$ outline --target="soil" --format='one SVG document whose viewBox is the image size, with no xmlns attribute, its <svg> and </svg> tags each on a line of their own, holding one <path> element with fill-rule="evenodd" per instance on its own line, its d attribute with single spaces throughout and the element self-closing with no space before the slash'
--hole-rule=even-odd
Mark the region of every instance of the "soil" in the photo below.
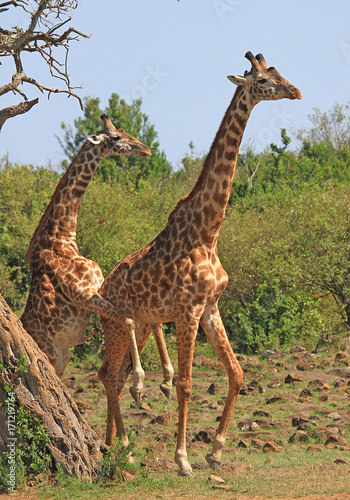
<svg viewBox="0 0 350 500">
<path fill-rule="evenodd" d="M 206 470 L 207 477 L 212 474 L 228 478 L 248 474 L 250 466 L 235 457 L 241 452 L 264 454 L 265 462 L 274 461 L 277 455 L 291 455 L 301 449 L 317 455 L 325 450 L 339 450 L 338 458 L 330 464 L 327 474 L 339 476 L 340 485 L 344 476 L 349 484 L 350 470 L 350 351 L 312 353 L 297 346 L 287 354 L 282 354 L 278 350 L 268 351 L 261 357 L 238 356 L 245 375 L 244 385 L 240 394 L 229 431 L 221 469 L 216 472 Z M 141 405 L 137 408 L 126 388 L 122 400 L 122 412 L 126 426 L 137 434 L 137 446 L 142 455 L 142 465 L 149 474 L 165 472 L 177 475 L 177 467 L 174 460 L 177 420 L 176 387 L 169 402 L 158 389 L 162 376 L 157 372 L 146 372 L 144 394 Z M 228 380 L 222 365 L 199 354 L 194 359 L 192 396 L 189 408 L 189 419 L 187 435 L 189 459 L 195 474 L 207 467 L 204 458 L 217 427 L 228 390 Z M 87 370 L 80 364 L 70 363 L 63 379 L 77 403 L 80 410 L 94 430 L 103 438 L 105 430 L 106 408 L 106 396 L 97 375 L 97 367 L 92 366 Z M 220 485 L 213 482 L 213 496 L 186 495 L 177 497 L 175 490 L 169 498 L 155 493 L 154 498 L 164 498 L 194 500 L 213 500 L 225 498 L 264 500 L 274 496 L 249 496 L 249 491 L 234 490 L 233 496 L 223 496 L 223 491 L 230 491 L 229 481 Z M 343 493 L 344 487 L 339 494 L 311 494 L 304 496 L 277 496 L 281 500 L 350 500 L 350 494 Z M 33 488 L 24 493 L 17 493 L 3 497 L 15 500 L 35 500 L 39 498 Z M 288 490 L 281 493 L 286 495 L 291 494 Z"/>
</svg>

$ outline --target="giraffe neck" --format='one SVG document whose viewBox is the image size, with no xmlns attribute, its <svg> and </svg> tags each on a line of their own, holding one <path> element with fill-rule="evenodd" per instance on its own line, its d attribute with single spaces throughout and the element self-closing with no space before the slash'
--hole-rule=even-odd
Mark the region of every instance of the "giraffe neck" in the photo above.
<svg viewBox="0 0 350 500">
<path fill-rule="evenodd" d="M 203 244 L 212 244 L 216 242 L 224 217 L 232 186 L 237 161 L 238 153 L 242 138 L 250 113 L 254 106 L 254 102 L 242 86 L 239 85 L 225 114 L 209 152 L 204 162 L 201 173 L 192 191 L 177 204 L 172 214 L 177 215 L 186 215 L 190 228 L 190 236 L 195 242 Z M 188 220 L 189 214 L 191 214 L 191 221 Z"/>
<path fill-rule="evenodd" d="M 86 141 L 60 180 L 48 205 L 32 237 L 26 256 L 29 265 L 33 259 L 36 252 L 51 247 L 55 244 L 65 244 L 76 245 L 76 231 L 78 214 L 82 199 L 89 183 L 102 158 L 102 155 L 97 146 L 88 141 Z"/>
</svg>

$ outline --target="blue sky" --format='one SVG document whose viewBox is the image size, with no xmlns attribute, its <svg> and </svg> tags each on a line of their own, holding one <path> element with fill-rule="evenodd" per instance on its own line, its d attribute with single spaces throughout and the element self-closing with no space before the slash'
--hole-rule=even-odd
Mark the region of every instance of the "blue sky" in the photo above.
<svg viewBox="0 0 350 500">
<path fill-rule="evenodd" d="M 88 96 L 98 97 L 103 108 L 114 91 L 128 100 L 142 96 L 143 102 L 142 109 L 149 117 L 159 134 L 160 145 L 175 168 L 189 149 L 188 145 L 192 140 L 198 153 L 207 153 L 235 89 L 225 76 L 229 74 L 242 74 L 251 65 L 244 57 L 245 51 L 262 52 L 268 65 L 275 66 L 282 75 L 301 90 L 303 101 L 260 102 L 250 117 L 242 144 L 250 143 L 259 151 L 269 144 L 280 140 L 280 128 L 285 127 L 290 136 L 294 130 L 310 126 L 308 116 L 316 106 L 325 111 L 331 108 L 335 102 L 345 103 L 349 102 L 350 46 L 350 2 L 346 0 L 331 2 L 323 0 L 295 0 L 291 2 L 276 0 L 156 0 L 101 0 L 97 2 L 82 0 L 73 15 L 72 25 L 80 31 L 92 34 L 91 38 L 72 43 L 68 63 L 72 83 L 85 87 L 77 91 L 81 97 Z M 39 104 L 26 114 L 6 121 L 0 136 L 0 157 L 8 152 L 10 161 L 55 167 L 64 157 L 55 135 L 62 136 L 61 123 L 73 124 L 73 120 L 82 114 L 77 100 L 60 95 L 52 95 L 49 100 L 34 89 L 25 88 L 29 99 L 39 97 Z M 25 73 L 48 85 L 60 85 L 51 80 L 46 68 L 40 60 L 30 55 L 24 61 Z M 1 27 L 6 28 L 16 25 L 25 26 L 30 22 L 19 7 L 13 14 L 1 13 Z M 14 70 L 11 60 L 2 60 L 0 85 L 6 84 Z M 8 95 L 1 97 L 1 108 L 19 102 L 20 98 Z M 297 148 L 297 140 L 291 145 Z"/>
</svg>

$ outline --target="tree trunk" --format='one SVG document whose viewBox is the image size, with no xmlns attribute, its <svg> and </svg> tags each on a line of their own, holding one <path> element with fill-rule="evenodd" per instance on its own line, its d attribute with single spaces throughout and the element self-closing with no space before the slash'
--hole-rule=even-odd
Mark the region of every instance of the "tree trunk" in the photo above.
<svg viewBox="0 0 350 500">
<path fill-rule="evenodd" d="M 105 447 L 81 415 L 66 387 L 57 376 L 47 357 L 24 329 L 18 318 L 14 314 L 0 294 L 0 362 L 4 366 L 0 372 L 0 452 L 5 450 L 12 440 L 9 434 L 9 427 L 5 407 L 5 401 L 7 394 L 3 386 L 9 386 L 15 395 L 16 404 L 22 406 L 32 415 L 38 415 L 41 419 L 50 439 L 47 446 L 55 462 L 60 464 L 67 473 L 82 479 L 92 480 L 95 474 L 97 462 L 101 457 L 101 448 Z M 25 373 L 18 368 L 17 362 L 19 358 L 25 359 L 29 370 Z"/>
</svg>

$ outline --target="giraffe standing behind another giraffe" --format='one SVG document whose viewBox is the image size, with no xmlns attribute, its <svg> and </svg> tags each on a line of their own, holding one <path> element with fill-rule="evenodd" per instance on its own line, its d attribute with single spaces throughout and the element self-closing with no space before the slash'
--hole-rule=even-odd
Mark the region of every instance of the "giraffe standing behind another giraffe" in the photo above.
<svg viewBox="0 0 350 500">
<path fill-rule="evenodd" d="M 108 155 L 125 155 L 136 154 L 140 156 L 151 156 L 149 148 L 121 129 L 116 129 L 106 114 L 101 116 L 104 130 L 91 136 L 87 139 L 59 182 L 51 199 L 31 239 L 26 257 L 31 269 L 31 286 L 25 309 L 21 318 L 23 326 L 47 355 L 60 378 L 70 358 L 69 347 L 82 343 L 89 337 L 83 337 L 92 311 L 120 321 L 127 327 L 130 335 L 134 335 L 132 322 L 124 320 L 123 312 L 99 295 L 98 291 L 103 282 L 103 275 L 98 264 L 80 255 L 76 241 L 76 230 L 79 208 L 88 185 L 101 160 Z M 137 350 L 136 366 L 139 361 Z"/>
<path fill-rule="evenodd" d="M 215 469 L 219 467 L 229 425 L 243 380 L 243 372 L 233 352 L 218 310 L 218 301 L 228 282 L 228 277 L 219 260 L 217 248 L 217 241 L 231 190 L 240 144 L 250 112 L 257 103 L 263 100 L 301 99 L 300 92 L 279 74 L 275 67 L 268 68 L 262 54 L 255 56 L 249 51 L 246 56 L 252 65 L 252 69 L 243 76 L 228 76 L 238 87 L 223 119 L 194 188 L 188 195 L 180 200 L 169 216 L 166 227 L 151 243 L 120 261 L 106 279 L 100 291 L 103 297 L 128 313 L 135 323 L 138 346 L 142 350 L 153 325 L 175 321 L 178 347 L 178 379 L 176 387 L 179 407 L 178 431 L 175 459 L 180 469 L 180 475 L 192 476 L 192 470 L 187 458 L 186 445 L 187 410 L 192 386 L 192 359 L 198 327 L 201 324 L 218 357 L 225 367 L 229 377 L 229 390 L 220 422 L 212 446 L 212 451 L 206 458 L 211 467 Z M 126 352 L 129 345 L 127 332 L 112 319 L 102 318 L 106 344 L 106 355 L 98 374 L 106 389 L 108 403 L 106 443 L 110 445 L 116 432 L 128 443 L 120 409 L 120 400 L 130 367 L 130 355 Z"/>
</svg>

